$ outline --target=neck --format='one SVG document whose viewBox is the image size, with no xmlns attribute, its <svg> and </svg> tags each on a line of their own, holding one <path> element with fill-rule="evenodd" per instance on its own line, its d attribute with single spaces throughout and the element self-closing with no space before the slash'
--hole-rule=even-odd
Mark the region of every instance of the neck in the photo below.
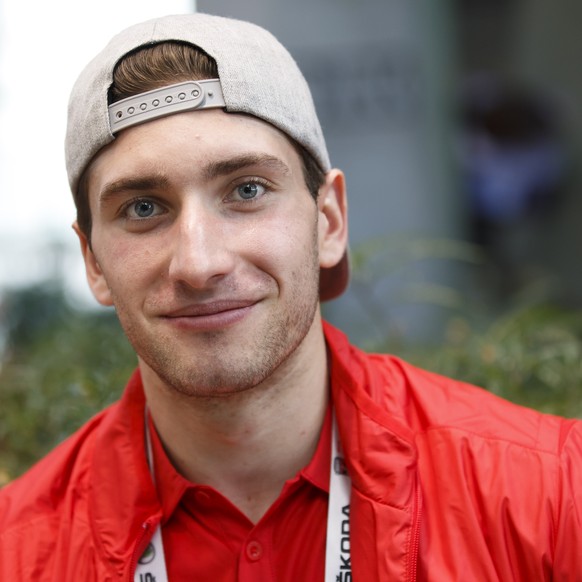
<svg viewBox="0 0 582 582">
<path fill-rule="evenodd" d="M 276 372 L 261 384 L 242 392 L 214 398 L 185 396 L 159 384 L 159 379 L 140 361 L 147 401 L 158 433 L 171 460 L 178 471 L 190 481 L 210 486 L 221 492 L 254 523 L 258 521 L 278 496 L 285 482 L 309 463 L 317 445 L 328 401 L 327 358 L 321 323 L 318 319 L 300 346 Z"/>
</svg>

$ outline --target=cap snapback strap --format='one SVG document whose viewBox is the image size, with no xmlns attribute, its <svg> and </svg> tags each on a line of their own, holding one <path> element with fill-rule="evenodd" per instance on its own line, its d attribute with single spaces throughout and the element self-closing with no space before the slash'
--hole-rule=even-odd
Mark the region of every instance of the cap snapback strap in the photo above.
<svg viewBox="0 0 582 582">
<path fill-rule="evenodd" d="M 175 113 L 198 109 L 226 107 L 219 79 L 208 79 L 210 80 L 191 81 L 183 82 L 145 92 L 119 101 L 108 107 L 111 132 L 114 134 L 128 127 Z"/>
</svg>

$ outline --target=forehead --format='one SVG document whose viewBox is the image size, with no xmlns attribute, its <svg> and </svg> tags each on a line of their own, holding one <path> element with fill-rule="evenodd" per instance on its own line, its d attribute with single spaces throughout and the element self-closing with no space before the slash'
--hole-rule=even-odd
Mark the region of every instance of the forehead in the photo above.
<svg viewBox="0 0 582 582">
<path fill-rule="evenodd" d="M 113 180 L 129 174 L 162 169 L 176 179 L 185 179 L 201 173 L 203 169 L 214 163 L 227 163 L 229 159 L 256 158 L 280 160 L 279 169 L 284 173 L 284 167 L 290 175 L 303 176 L 300 157 L 294 144 L 285 134 L 271 125 L 250 115 L 226 113 L 220 110 L 210 110 L 180 113 L 157 119 L 121 131 L 113 142 L 105 147 L 95 156 L 87 170 L 88 186 L 98 186 L 104 179 Z M 271 163 L 271 170 L 277 170 L 277 164 Z"/>
</svg>

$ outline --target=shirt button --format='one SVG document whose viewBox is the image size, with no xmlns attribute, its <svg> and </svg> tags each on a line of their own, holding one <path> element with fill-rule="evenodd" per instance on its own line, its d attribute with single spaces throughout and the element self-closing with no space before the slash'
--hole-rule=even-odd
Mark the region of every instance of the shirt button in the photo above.
<svg viewBox="0 0 582 582">
<path fill-rule="evenodd" d="M 254 561 L 258 561 L 261 557 L 263 553 L 263 547 L 258 541 L 252 541 L 247 544 L 246 549 L 246 554 L 249 560 Z"/>
</svg>

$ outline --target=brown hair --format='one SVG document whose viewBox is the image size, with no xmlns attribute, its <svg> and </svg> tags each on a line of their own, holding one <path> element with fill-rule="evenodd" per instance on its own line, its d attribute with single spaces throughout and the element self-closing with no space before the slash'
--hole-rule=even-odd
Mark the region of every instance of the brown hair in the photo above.
<svg viewBox="0 0 582 582">
<path fill-rule="evenodd" d="M 126 55 L 116 66 L 113 73 L 113 82 L 109 92 L 109 104 L 134 95 L 182 81 L 219 78 L 216 62 L 202 50 L 189 44 L 173 41 L 167 41 L 162 43 L 141 47 Z M 313 156 L 302 146 L 292 139 L 288 138 L 296 150 L 302 162 L 305 183 L 312 197 L 316 200 L 319 190 L 325 179 L 325 175 Z M 77 223 L 90 242 L 92 222 L 88 198 L 87 169 L 85 169 L 74 197 L 77 210 Z"/>
</svg>

